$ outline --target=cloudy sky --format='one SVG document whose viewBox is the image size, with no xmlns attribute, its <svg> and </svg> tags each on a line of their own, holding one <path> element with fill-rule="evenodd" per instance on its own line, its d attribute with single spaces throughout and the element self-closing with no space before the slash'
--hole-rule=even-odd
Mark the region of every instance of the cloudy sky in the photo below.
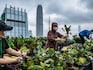
<svg viewBox="0 0 93 70">
<path fill-rule="evenodd" d="M 65 33 L 60 29 L 65 26 L 63 25 L 66 24 L 69 26 L 70 24 L 71 26 L 72 35 L 77 34 L 78 34 L 78 26 L 81 26 L 81 30 L 86 29 L 92 29 L 93 27 L 93 0 L 0 0 L 0 16 L 3 11 L 5 7 L 5 5 L 6 3 L 9 8 L 10 5 L 14 7 L 14 5 L 17 9 L 19 6 L 20 10 L 21 8 L 26 9 L 26 11 L 28 15 L 28 20 L 29 28 L 27 29 L 32 30 L 33 36 L 36 36 L 36 11 L 37 5 L 41 4 L 43 7 L 43 16 L 44 14 L 43 19 L 44 17 L 43 24 L 44 32 L 44 36 L 46 36 L 49 29 L 49 17 L 50 15 L 50 20 L 51 24 L 53 22 L 57 22 L 59 24 L 59 28 L 58 31 L 63 34 Z"/>
</svg>

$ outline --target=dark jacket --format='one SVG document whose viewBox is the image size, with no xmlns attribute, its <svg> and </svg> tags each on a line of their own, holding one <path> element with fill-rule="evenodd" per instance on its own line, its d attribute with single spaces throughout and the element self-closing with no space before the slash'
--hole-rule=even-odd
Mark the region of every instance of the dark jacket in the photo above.
<svg viewBox="0 0 93 70">
<path fill-rule="evenodd" d="M 48 32 L 47 37 L 46 48 L 52 48 L 56 49 L 57 47 L 57 42 L 54 40 L 59 37 L 60 39 L 62 36 L 59 32 L 53 31 L 53 28 L 54 24 L 52 24 L 52 28 L 51 31 Z"/>
<path fill-rule="evenodd" d="M 52 48 L 56 49 L 57 45 L 56 41 L 54 40 L 58 37 L 61 38 L 63 36 L 61 34 L 57 32 L 53 33 L 54 32 L 50 31 L 48 33 L 47 39 L 46 48 Z"/>
</svg>

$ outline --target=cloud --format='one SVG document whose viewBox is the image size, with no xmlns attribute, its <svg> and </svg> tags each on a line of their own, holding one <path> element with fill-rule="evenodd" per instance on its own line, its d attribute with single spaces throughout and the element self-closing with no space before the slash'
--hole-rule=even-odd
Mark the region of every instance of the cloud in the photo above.
<svg viewBox="0 0 93 70">
<path fill-rule="evenodd" d="M 93 0 L 81 0 L 81 4 L 82 2 L 88 9 L 93 10 Z"/>
<path fill-rule="evenodd" d="M 55 22 L 57 22 L 59 25 L 59 30 L 57 31 L 61 31 L 61 27 L 65 24 L 69 25 L 70 23 L 72 26 L 72 33 L 74 34 L 78 33 L 78 26 L 80 23 L 83 30 L 84 28 L 88 29 L 93 27 L 91 26 L 93 23 L 93 1 L 91 0 L 26 0 L 28 1 L 24 0 L 0 0 L 0 14 L 2 13 L 4 8 L 5 8 L 5 4 L 7 4 L 9 8 L 9 5 L 14 6 L 17 8 L 19 7 L 20 8 L 26 9 L 27 15 L 28 13 L 28 18 L 29 30 L 32 30 L 33 36 L 37 35 L 36 34 L 36 13 L 37 5 L 40 4 L 43 6 L 43 18 L 44 18 L 43 22 L 44 30 L 43 29 L 44 33 L 44 36 L 46 36 L 49 29 L 49 15 L 50 17 L 50 23 Z M 85 25 L 86 24 L 88 25 Z"/>
<path fill-rule="evenodd" d="M 83 23 L 84 22 L 85 23 L 90 22 L 88 23 L 93 22 L 92 17 L 93 19 L 93 15 L 92 11 L 90 11 L 85 7 L 82 5 L 81 4 L 79 0 L 69 0 L 71 1 L 67 0 L 65 1 L 59 0 L 56 2 L 56 6 L 55 3 L 55 1 L 51 2 L 50 3 L 46 10 L 48 14 L 51 14 L 56 13 L 58 15 L 65 16 L 60 18 L 61 19 L 57 18 L 59 19 L 56 18 L 56 20 L 60 21 L 58 22 L 69 23 Z"/>
</svg>

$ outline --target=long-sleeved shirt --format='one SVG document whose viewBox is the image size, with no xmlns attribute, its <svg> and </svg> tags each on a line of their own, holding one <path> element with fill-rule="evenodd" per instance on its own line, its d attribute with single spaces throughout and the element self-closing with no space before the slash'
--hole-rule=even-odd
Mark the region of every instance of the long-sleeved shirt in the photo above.
<svg viewBox="0 0 93 70">
<path fill-rule="evenodd" d="M 59 37 L 60 39 L 62 36 L 60 33 L 56 32 L 54 33 L 53 31 L 49 31 L 47 37 L 46 49 L 47 48 L 52 48 L 56 49 L 57 45 L 56 41 L 54 40 Z"/>
</svg>

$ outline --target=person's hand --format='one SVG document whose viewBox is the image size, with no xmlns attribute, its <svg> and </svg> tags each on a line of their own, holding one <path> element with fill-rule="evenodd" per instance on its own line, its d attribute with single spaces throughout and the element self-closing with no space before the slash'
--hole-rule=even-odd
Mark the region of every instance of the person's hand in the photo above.
<svg viewBox="0 0 93 70">
<path fill-rule="evenodd" d="M 60 38 L 56 38 L 55 41 L 60 41 L 61 39 Z"/>
<path fill-rule="evenodd" d="M 62 38 L 61 37 L 61 41 L 64 42 L 67 40 Z"/>
<path fill-rule="evenodd" d="M 23 62 L 23 58 L 21 57 L 17 57 L 13 59 L 15 62 L 9 65 L 11 65 L 11 66 L 16 68 Z"/>
<path fill-rule="evenodd" d="M 18 53 L 19 58 L 20 57 L 27 58 L 27 53 L 21 53 L 19 50 Z"/>
<path fill-rule="evenodd" d="M 60 41 L 65 42 L 67 40 L 63 38 L 58 38 L 54 40 L 56 41 Z"/>
<path fill-rule="evenodd" d="M 55 41 L 62 41 L 64 39 L 62 38 L 56 38 Z"/>
<path fill-rule="evenodd" d="M 69 36 L 68 35 L 64 35 L 63 38 L 68 38 Z"/>
<path fill-rule="evenodd" d="M 23 59 L 22 57 L 16 57 L 15 59 L 16 63 L 22 63 Z"/>
<path fill-rule="evenodd" d="M 28 58 L 27 53 L 22 53 L 22 57 L 25 58 L 27 58 L 27 56 Z"/>
</svg>

